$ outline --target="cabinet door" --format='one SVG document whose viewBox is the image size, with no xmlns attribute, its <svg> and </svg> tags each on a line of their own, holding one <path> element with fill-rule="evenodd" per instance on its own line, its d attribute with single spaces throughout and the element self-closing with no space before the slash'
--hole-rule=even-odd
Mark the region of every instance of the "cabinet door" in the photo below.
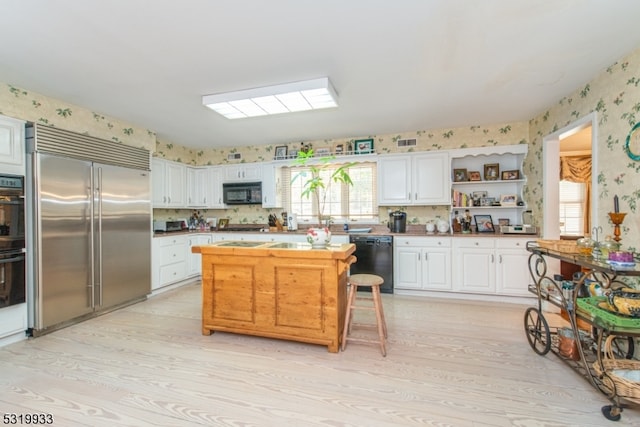
<svg viewBox="0 0 640 427">
<path fill-rule="evenodd" d="M 456 279 L 455 284 L 456 290 L 467 292 L 480 293 L 495 293 L 495 253 L 493 249 L 473 248 L 462 247 L 457 249 L 455 270 L 454 271 Z"/>
<path fill-rule="evenodd" d="M 446 205 L 450 203 L 450 193 L 449 160 L 448 153 L 433 153 L 413 156 L 412 161 L 412 178 L 413 204 L 424 205 Z"/>
<path fill-rule="evenodd" d="M 251 165 L 241 164 L 239 165 L 226 165 L 224 174 L 225 182 L 250 181 L 261 181 L 262 171 L 260 164 Z"/>
<path fill-rule="evenodd" d="M 377 183 L 378 191 L 378 204 L 383 206 L 386 205 L 404 205 L 411 204 L 411 156 L 390 156 L 385 158 L 379 158 L 377 163 L 378 177 Z"/>
<path fill-rule="evenodd" d="M 12 166 L 8 168 L 6 166 L 3 170 L 9 173 L 14 173 L 18 175 L 25 175 L 24 144 L 24 121 L 4 116 L 0 116 L 0 163 Z"/>
<path fill-rule="evenodd" d="M 185 195 L 186 189 L 186 169 L 184 165 L 172 162 L 167 162 L 165 168 L 165 174 L 166 176 L 165 181 L 167 196 L 167 206 L 174 207 L 185 207 L 186 205 Z"/>
<path fill-rule="evenodd" d="M 262 167 L 263 168 L 262 175 L 262 208 L 278 208 L 282 207 L 282 196 L 283 190 L 282 190 L 281 167 L 277 165 L 269 163 L 265 163 Z"/>
<path fill-rule="evenodd" d="M 167 205 L 166 179 L 166 162 L 160 159 L 154 158 L 152 160 L 152 203 L 153 207 L 166 207 Z"/>
<path fill-rule="evenodd" d="M 226 207 L 223 201 L 222 185 L 223 179 L 223 167 L 217 166 L 212 167 L 208 167 L 207 170 L 208 175 L 205 184 L 205 190 L 207 193 L 207 207 L 211 208 L 222 209 L 226 208 Z"/>
<path fill-rule="evenodd" d="M 206 168 L 193 168 L 189 167 L 186 169 L 187 175 L 187 206 L 192 207 L 207 207 L 207 199 L 206 184 L 208 176 L 208 172 Z"/>
<path fill-rule="evenodd" d="M 425 248 L 422 255 L 422 288 L 428 290 L 452 290 L 451 271 L 451 250 L 448 248 Z"/>
<path fill-rule="evenodd" d="M 422 271 L 421 258 L 422 260 L 421 248 L 413 247 L 396 247 L 394 252 L 394 287 L 400 289 L 422 289 Z"/>
<path fill-rule="evenodd" d="M 188 238 L 187 257 L 188 261 L 187 272 L 187 276 L 190 277 L 196 276 L 201 274 L 202 270 L 201 259 L 201 254 L 197 253 L 192 253 L 192 247 L 195 246 L 204 245 L 212 243 L 212 235 L 195 235 Z"/>
<path fill-rule="evenodd" d="M 528 296 L 532 295 L 528 291 L 528 285 L 531 280 L 528 267 L 529 254 L 523 249 L 497 249 L 496 254 L 497 262 L 496 266 L 497 270 L 496 272 L 497 276 L 496 290 L 499 294 L 519 296 Z"/>
</svg>

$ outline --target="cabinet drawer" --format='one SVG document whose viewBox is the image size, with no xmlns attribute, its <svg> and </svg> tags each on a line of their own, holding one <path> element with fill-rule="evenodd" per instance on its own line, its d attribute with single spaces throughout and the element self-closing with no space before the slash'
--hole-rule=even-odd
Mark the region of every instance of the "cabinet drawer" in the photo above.
<svg viewBox="0 0 640 427">
<path fill-rule="evenodd" d="M 176 245 L 182 245 L 186 244 L 187 240 L 187 236 L 182 235 L 184 236 L 178 236 L 160 237 L 156 237 L 156 239 L 159 239 L 159 245 L 160 247 L 164 247 Z"/>
<path fill-rule="evenodd" d="M 162 266 L 179 262 L 183 262 L 186 260 L 187 248 L 187 244 L 178 244 L 173 246 L 167 247 L 162 247 L 161 252 L 160 261 Z"/>
<path fill-rule="evenodd" d="M 396 246 L 399 247 L 451 247 L 451 238 L 447 237 L 400 237 L 402 238 L 395 237 L 394 240 Z"/>
<path fill-rule="evenodd" d="M 162 286 L 182 280 L 186 277 L 186 262 L 181 262 L 168 265 L 160 267 L 160 286 Z"/>
<path fill-rule="evenodd" d="M 458 237 L 460 238 L 455 238 L 453 242 L 454 248 L 482 248 L 493 249 L 495 246 L 495 238 L 485 238 L 463 237 Z"/>
<path fill-rule="evenodd" d="M 527 239 L 509 238 L 496 238 L 496 248 L 513 249 L 521 249 L 526 250 L 526 242 L 530 240 Z"/>
</svg>

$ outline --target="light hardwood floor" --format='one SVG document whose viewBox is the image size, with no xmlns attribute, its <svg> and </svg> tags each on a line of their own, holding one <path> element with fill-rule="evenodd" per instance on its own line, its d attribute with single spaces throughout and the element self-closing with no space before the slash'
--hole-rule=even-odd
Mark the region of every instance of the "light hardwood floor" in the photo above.
<svg viewBox="0 0 640 427">
<path fill-rule="evenodd" d="M 552 354 L 542 357 L 531 351 L 523 331 L 524 306 L 383 295 L 389 334 L 387 357 L 382 357 L 377 346 L 350 342 L 345 351 L 333 355 L 322 346 L 221 333 L 202 337 L 200 319 L 200 286 L 196 283 L 153 297 L 146 301 L 47 335 L 0 349 L 0 409 L 2 413 L 51 413 L 57 426 L 416 426 L 640 426 L 640 410 L 635 407 L 625 409 L 618 424 L 606 420 L 599 411 L 609 400 Z"/>
</svg>

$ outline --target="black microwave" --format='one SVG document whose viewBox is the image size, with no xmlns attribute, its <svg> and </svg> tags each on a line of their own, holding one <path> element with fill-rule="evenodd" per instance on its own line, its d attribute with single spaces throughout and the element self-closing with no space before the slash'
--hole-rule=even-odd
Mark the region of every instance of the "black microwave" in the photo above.
<svg viewBox="0 0 640 427">
<path fill-rule="evenodd" d="M 262 204 L 262 182 L 247 182 L 245 183 L 223 183 L 223 200 L 225 204 Z"/>
</svg>

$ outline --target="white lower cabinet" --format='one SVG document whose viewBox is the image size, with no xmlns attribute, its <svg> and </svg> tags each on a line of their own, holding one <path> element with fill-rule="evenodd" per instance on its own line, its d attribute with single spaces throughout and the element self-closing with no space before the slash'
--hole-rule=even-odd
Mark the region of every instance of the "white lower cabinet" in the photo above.
<svg viewBox="0 0 640 427">
<path fill-rule="evenodd" d="M 179 235 L 177 236 L 166 236 L 153 238 L 152 247 L 152 291 L 174 283 L 187 279 L 187 261 L 188 239 L 188 235 Z"/>
<path fill-rule="evenodd" d="M 398 289 L 448 291 L 452 290 L 451 273 L 451 237 L 395 237 L 394 242 L 394 287 Z"/>
<path fill-rule="evenodd" d="M 506 238 L 461 237 L 454 239 L 453 246 L 454 258 L 453 273 L 454 291 L 474 293 L 519 296 L 528 296 L 527 284 L 529 280 L 528 263 L 528 254 L 526 250 L 526 239 Z"/>
<path fill-rule="evenodd" d="M 186 257 L 188 261 L 187 264 L 187 277 L 191 277 L 198 276 L 202 274 L 202 263 L 201 254 L 197 253 L 192 253 L 192 247 L 195 246 L 204 245 L 212 243 L 213 239 L 211 234 L 200 234 L 198 235 L 189 235 L 187 243 L 187 253 Z"/>
</svg>

